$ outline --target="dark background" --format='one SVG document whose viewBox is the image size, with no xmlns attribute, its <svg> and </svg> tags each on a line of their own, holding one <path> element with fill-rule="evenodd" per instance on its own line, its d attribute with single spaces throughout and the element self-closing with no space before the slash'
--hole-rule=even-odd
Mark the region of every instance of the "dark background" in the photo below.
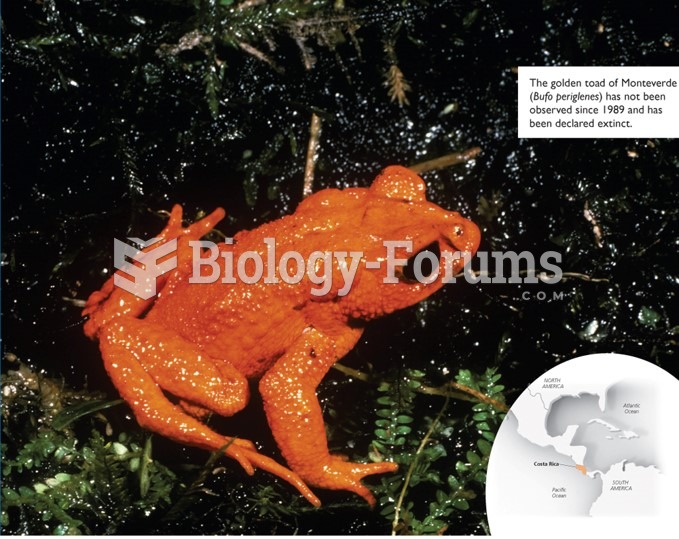
<svg viewBox="0 0 679 539">
<path fill-rule="evenodd" d="M 281 2 L 278 9 L 246 9 L 230 19 L 222 15 L 232 2 L 19 1 L 3 3 L 2 140 L 2 208 L 3 352 L 69 385 L 115 396 L 95 346 L 82 335 L 80 309 L 72 300 L 83 300 L 103 283 L 111 266 L 112 237 L 150 237 L 164 226 L 161 211 L 181 202 L 187 218 L 223 205 L 229 216 L 218 228 L 228 236 L 293 211 L 300 200 L 310 115 L 316 111 L 323 123 L 314 189 L 368 185 L 384 165 L 417 163 L 478 145 L 483 151 L 474 162 L 425 174 L 429 199 L 474 220 L 483 231 L 481 250 L 561 251 L 562 270 L 604 279 L 603 283 L 573 277 L 553 286 L 454 284 L 424 303 L 375 322 L 344 363 L 359 369 L 368 364 L 387 378 L 405 368 L 421 368 L 432 386 L 443 383 L 449 370 L 499 367 L 510 403 L 526 385 L 549 368 L 572 357 L 595 352 L 620 352 L 651 361 L 677 376 L 678 195 L 679 144 L 672 139 L 518 140 L 516 129 L 516 69 L 522 65 L 677 65 L 677 4 L 673 2 L 513 2 L 471 1 L 346 3 L 344 11 L 333 10 L 332 2 Z M 323 513 L 303 512 L 276 530 L 288 533 L 389 533 L 389 523 L 357 504 L 341 509 L 348 496 L 320 494 L 338 505 Z M 362 415 L 372 393 L 332 372 L 319 390 L 324 407 L 330 402 L 338 417 Z M 276 451 L 255 403 L 227 428 L 250 430 L 270 454 Z M 409 83 L 408 106 L 390 101 L 384 75 L 395 62 Z M 220 38 L 175 54 L 163 52 L 195 29 Z M 162 530 L 168 533 L 217 533 L 227 528 L 218 519 Z M 481 533 L 476 519 L 461 515 L 447 533 Z M 202 457 L 159 442 L 159 453 L 183 461 Z M 603 233 L 600 242 L 583 212 L 589 208 Z M 275 66 L 243 50 L 239 42 L 258 48 Z M 366 435 L 358 433 L 357 454 L 366 454 Z M 375 417 L 367 415 L 358 422 L 369 434 Z M 424 400 L 421 413 L 436 413 L 437 406 Z M 315 63 L 307 70 L 302 46 Z M 537 289 L 547 293 L 545 301 L 534 296 Z M 133 428 L 120 409 L 121 423 Z M 245 530 L 272 534 L 272 528 Z"/>
</svg>

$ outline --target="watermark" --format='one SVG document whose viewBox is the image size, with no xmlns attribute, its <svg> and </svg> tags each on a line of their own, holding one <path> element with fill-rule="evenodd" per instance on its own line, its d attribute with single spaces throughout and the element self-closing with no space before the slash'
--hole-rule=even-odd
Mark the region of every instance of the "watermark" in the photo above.
<svg viewBox="0 0 679 539">
<path fill-rule="evenodd" d="M 159 260 L 177 251 L 177 240 L 173 239 L 152 249 L 145 250 L 159 241 L 160 237 L 144 241 L 138 238 L 130 237 L 129 241 L 135 243 L 136 247 L 114 238 L 114 265 L 119 271 L 114 274 L 114 284 L 128 292 L 142 299 L 149 299 L 157 294 L 157 277 L 169 272 L 177 267 L 177 258 L 176 254 L 161 262 Z"/>
<path fill-rule="evenodd" d="M 543 252 L 537 259 L 531 252 L 477 252 L 475 256 L 479 262 L 477 271 L 472 269 L 473 253 L 435 248 L 430 245 L 415 252 L 413 242 L 409 240 L 396 241 L 386 240 L 382 241 L 383 252 L 379 257 L 367 258 L 362 251 L 314 251 L 305 256 L 296 251 L 286 251 L 278 256 L 275 238 L 264 238 L 261 249 L 236 253 L 232 247 L 234 239 L 227 239 L 221 244 L 200 240 L 189 241 L 191 272 L 187 282 L 198 285 L 215 283 L 274 284 L 283 283 L 297 285 L 306 278 L 311 285 L 310 293 L 317 297 L 325 296 L 333 290 L 333 281 L 338 278 L 342 283 L 334 293 L 341 298 L 350 292 L 362 263 L 365 271 L 382 271 L 382 282 L 386 284 L 431 284 L 440 280 L 444 285 L 462 279 L 472 284 L 517 284 L 558 283 L 564 274 L 560 268 L 561 253 L 554 251 Z M 135 247 L 119 240 L 114 240 L 114 265 L 119 270 L 114 277 L 114 284 L 142 299 L 149 299 L 157 294 L 157 278 L 177 267 L 177 239 L 171 240 L 153 248 L 158 238 L 144 242 L 136 237 L 127 239 L 140 247 Z"/>
</svg>

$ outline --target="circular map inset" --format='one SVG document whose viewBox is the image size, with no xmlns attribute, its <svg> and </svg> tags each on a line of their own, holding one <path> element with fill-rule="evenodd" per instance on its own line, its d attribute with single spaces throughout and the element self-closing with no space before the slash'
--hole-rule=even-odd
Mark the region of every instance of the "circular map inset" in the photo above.
<svg viewBox="0 0 679 539">
<path fill-rule="evenodd" d="M 515 402 L 498 432 L 489 460 L 486 490 L 487 513 L 491 534 L 503 536 L 575 537 L 579 534 L 603 533 L 621 537 L 664 535 L 679 525 L 678 501 L 679 497 L 679 422 L 676 402 L 679 395 L 679 380 L 650 362 L 619 354 L 596 354 L 573 359 L 550 370 L 530 385 Z"/>
</svg>

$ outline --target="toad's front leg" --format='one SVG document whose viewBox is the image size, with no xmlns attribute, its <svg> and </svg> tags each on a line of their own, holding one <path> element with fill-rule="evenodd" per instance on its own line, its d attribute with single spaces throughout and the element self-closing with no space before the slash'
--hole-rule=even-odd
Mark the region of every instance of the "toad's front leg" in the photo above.
<svg viewBox="0 0 679 539">
<path fill-rule="evenodd" d="M 329 453 L 321 409 L 315 393 L 316 388 L 331 366 L 352 347 L 361 334 L 360 330 L 347 330 L 347 334 L 339 338 L 329 338 L 313 328 L 308 328 L 298 341 L 266 374 L 260 382 L 260 389 L 269 423 L 280 450 L 292 469 L 311 485 L 334 490 L 347 490 L 362 496 L 372 507 L 375 503 L 375 498 L 366 486 L 361 483 L 362 478 L 369 475 L 397 471 L 397 464 L 389 462 L 363 464 L 346 461 Z"/>
</svg>

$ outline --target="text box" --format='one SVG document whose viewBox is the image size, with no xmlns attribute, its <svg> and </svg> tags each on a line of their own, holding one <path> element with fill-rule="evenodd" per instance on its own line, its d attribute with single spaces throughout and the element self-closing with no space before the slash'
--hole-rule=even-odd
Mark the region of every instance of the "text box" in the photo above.
<svg viewBox="0 0 679 539">
<path fill-rule="evenodd" d="M 518 78 L 518 138 L 679 138 L 679 66 L 653 67 L 575 66 L 520 66 Z"/>
</svg>

